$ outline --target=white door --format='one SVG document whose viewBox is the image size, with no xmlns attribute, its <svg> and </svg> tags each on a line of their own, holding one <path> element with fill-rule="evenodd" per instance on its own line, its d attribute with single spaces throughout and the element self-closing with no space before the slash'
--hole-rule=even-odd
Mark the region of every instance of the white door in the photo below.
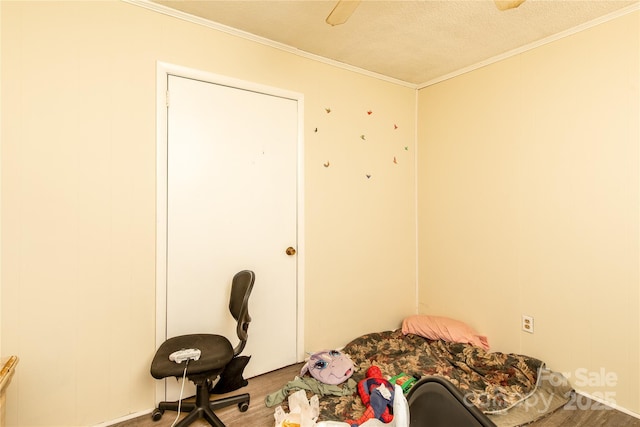
<svg viewBox="0 0 640 427">
<path fill-rule="evenodd" d="M 296 255 L 287 255 L 287 247 L 297 248 L 297 238 L 298 100 L 181 77 L 168 75 L 167 152 L 166 337 L 192 333 L 216 333 L 227 336 L 235 347 L 237 341 L 236 324 L 228 310 L 231 280 L 236 272 L 247 268 L 255 272 L 256 280 L 249 304 L 249 312 L 252 318 L 247 345 L 242 354 L 252 356 L 244 374 L 247 378 L 297 362 L 297 310 Z"/>
</svg>

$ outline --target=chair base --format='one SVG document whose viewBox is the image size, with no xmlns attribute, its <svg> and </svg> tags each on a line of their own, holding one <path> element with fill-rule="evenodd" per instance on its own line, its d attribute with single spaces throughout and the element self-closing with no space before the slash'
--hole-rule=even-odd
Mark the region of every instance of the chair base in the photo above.
<svg viewBox="0 0 640 427">
<path fill-rule="evenodd" d="M 165 410 L 177 411 L 180 404 L 180 411 L 190 413 L 183 419 L 178 422 L 174 427 L 185 427 L 191 424 L 198 419 L 205 419 L 211 426 L 218 427 L 225 427 L 224 423 L 215 415 L 214 410 L 237 404 L 241 412 L 245 412 L 249 408 L 250 396 L 248 393 L 211 400 L 210 385 L 208 380 L 203 380 L 196 383 L 196 391 L 195 402 L 178 401 L 168 402 L 164 401 L 159 403 L 157 408 L 152 414 L 153 421 L 158 421 L 161 417 Z"/>
</svg>

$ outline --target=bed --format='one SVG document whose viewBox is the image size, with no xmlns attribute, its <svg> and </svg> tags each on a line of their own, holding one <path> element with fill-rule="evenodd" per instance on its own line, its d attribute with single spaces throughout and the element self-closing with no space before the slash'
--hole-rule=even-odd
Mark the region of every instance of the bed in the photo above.
<svg viewBox="0 0 640 427">
<path fill-rule="evenodd" d="M 569 401 L 572 390 L 567 381 L 561 375 L 546 368 L 544 362 L 535 358 L 522 355 L 486 351 L 482 348 L 471 344 L 428 339 L 414 334 L 405 334 L 400 330 L 368 333 L 355 339 L 341 350 L 353 359 L 356 371 L 351 378 L 357 382 L 364 378 L 364 373 L 370 365 L 377 365 L 385 376 L 390 377 L 403 373 L 417 377 L 435 376 L 445 378 L 459 390 L 467 403 L 475 405 L 499 427 L 510 427 L 527 424 L 552 412 Z M 358 417 L 365 409 L 356 393 L 345 396 L 321 396 L 320 401 L 320 412 L 318 420 L 330 420 L 341 421 Z"/>
</svg>

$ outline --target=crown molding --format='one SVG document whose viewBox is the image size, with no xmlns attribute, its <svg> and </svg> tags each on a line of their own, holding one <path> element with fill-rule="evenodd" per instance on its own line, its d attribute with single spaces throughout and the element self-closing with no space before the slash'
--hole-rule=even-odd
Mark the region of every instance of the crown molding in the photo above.
<svg viewBox="0 0 640 427">
<path fill-rule="evenodd" d="M 418 85 L 370 71 L 301 50 L 291 46 L 262 37 L 231 27 L 221 24 L 174 9 L 162 5 L 149 0 L 120 0 L 126 3 L 138 6 L 173 17 L 194 23 L 200 25 L 234 36 L 258 43 L 290 53 L 302 57 L 377 79 L 417 90 Z"/>
<path fill-rule="evenodd" d="M 640 2 L 603 16 L 537 41 L 492 57 L 488 59 L 431 80 L 416 86 L 418 90 L 444 81 L 481 68 L 537 48 L 583 31 L 640 10 Z"/>
<path fill-rule="evenodd" d="M 397 79 L 317 55 L 262 37 L 231 27 L 227 26 L 171 8 L 149 0 L 121 0 L 121 1 L 213 29 L 231 35 L 258 43 L 309 59 L 370 77 L 402 86 L 418 90 L 456 77 L 523 53 L 621 17 L 640 10 L 640 2 L 553 35 L 495 56 L 420 84 L 416 84 Z"/>
</svg>

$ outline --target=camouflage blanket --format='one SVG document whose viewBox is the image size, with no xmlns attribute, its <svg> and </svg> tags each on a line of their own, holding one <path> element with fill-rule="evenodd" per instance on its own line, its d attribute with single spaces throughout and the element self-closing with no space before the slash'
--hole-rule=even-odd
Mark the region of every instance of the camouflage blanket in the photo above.
<svg viewBox="0 0 640 427">
<path fill-rule="evenodd" d="M 367 334 L 355 339 L 344 347 L 343 352 L 350 356 L 358 369 L 352 377 L 356 382 L 362 380 L 368 367 L 374 365 L 379 366 L 384 376 L 390 377 L 403 373 L 422 376 L 433 375 L 444 377 L 461 390 L 466 399 L 487 414 L 500 413 L 516 405 L 535 391 L 539 372 L 545 365 L 542 361 L 527 356 L 486 351 L 472 345 L 429 340 L 419 336 L 410 334 L 405 336 L 400 330 Z M 343 420 L 360 416 L 365 410 L 357 394 L 339 397 L 323 397 L 320 401 L 320 420 Z"/>
</svg>

